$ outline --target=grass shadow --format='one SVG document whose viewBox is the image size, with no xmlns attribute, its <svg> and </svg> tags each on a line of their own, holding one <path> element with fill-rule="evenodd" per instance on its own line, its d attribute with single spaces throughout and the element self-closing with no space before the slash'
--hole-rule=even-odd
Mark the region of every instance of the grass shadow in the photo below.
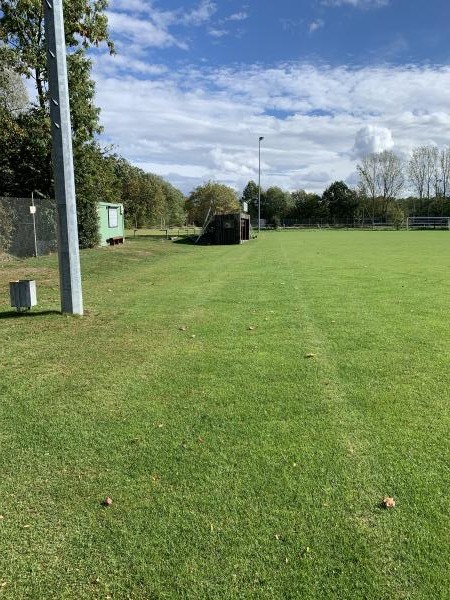
<svg viewBox="0 0 450 600">
<path fill-rule="evenodd" d="M 174 244 L 194 245 L 198 245 L 200 244 L 196 244 L 196 239 L 197 241 L 198 236 L 188 236 L 184 237 L 179 237 L 178 239 L 172 240 Z"/>
<path fill-rule="evenodd" d="M 0 319 L 20 318 L 25 317 L 39 317 L 51 315 L 57 315 L 61 316 L 63 314 L 59 311 L 53 310 L 46 311 L 34 311 L 36 312 L 24 311 L 19 312 L 17 311 L 9 311 L 0 313 Z"/>
</svg>

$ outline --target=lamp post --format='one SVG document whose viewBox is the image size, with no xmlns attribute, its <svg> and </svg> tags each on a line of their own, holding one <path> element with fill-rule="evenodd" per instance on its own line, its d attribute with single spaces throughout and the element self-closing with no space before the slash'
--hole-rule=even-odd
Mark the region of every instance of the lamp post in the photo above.
<svg viewBox="0 0 450 600">
<path fill-rule="evenodd" d="M 261 167 L 260 169 L 261 162 L 260 158 L 261 154 L 261 141 L 265 138 L 262 136 L 259 137 L 258 148 L 258 233 L 260 232 L 261 216 L 261 201 L 261 190 L 260 179 Z"/>
</svg>

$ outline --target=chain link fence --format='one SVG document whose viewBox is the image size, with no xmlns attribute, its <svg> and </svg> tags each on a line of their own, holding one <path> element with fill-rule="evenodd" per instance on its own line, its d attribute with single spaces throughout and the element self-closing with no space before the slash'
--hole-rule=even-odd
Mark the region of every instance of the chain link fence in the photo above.
<svg viewBox="0 0 450 600">
<path fill-rule="evenodd" d="M 56 209 L 56 204 L 54 200 L 37 197 L 29 198 L 0 197 L 0 256 L 28 257 L 44 255 L 57 250 Z"/>
</svg>

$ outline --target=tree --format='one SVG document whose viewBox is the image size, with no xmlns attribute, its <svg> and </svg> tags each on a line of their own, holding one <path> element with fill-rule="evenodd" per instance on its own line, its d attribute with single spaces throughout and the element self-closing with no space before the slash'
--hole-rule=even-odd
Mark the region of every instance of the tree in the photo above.
<svg viewBox="0 0 450 600">
<path fill-rule="evenodd" d="M 320 196 L 314 193 L 309 193 L 304 190 L 298 190 L 291 193 L 292 202 L 293 204 L 288 215 L 288 217 L 300 222 L 305 221 L 318 223 L 327 217 L 326 205 L 324 205 Z"/>
<path fill-rule="evenodd" d="M 450 148 L 446 148 L 441 150 L 439 159 L 440 175 L 441 182 L 442 186 L 442 196 L 444 199 L 447 197 L 450 187 Z"/>
<path fill-rule="evenodd" d="M 407 165 L 407 170 L 409 181 L 413 189 L 422 201 L 425 189 L 427 171 L 426 162 L 426 147 L 421 146 L 413 149 L 412 153 Z"/>
<path fill-rule="evenodd" d="M 108 0 L 64 0 L 64 9 L 68 73 L 74 153 L 75 173 L 79 222 L 80 247 L 91 246 L 96 243 L 97 229 L 94 225 L 97 219 L 96 204 L 98 200 L 98 177 L 93 174 L 91 146 L 95 143 L 95 135 L 100 133 L 99 112 L 94 103 L 95 84 L 90 78 L 92 64 L 86 53 L 89 47 L 105 42 L 113 53 L 114 47 L 108 33 L 106 11 Z M 41 132 L 37 145 L 25 130 L 22 138 L 32 140 L 28 154 L 39 151 L 35 156 L 29 158 L 27 167 L 41 163 L 41 181 L 37 170 L 34 177 L 23 178 L 13 169 L 14 187 L 23 186 L 20 195 L 29 194 L 28 182 L 41 191 L 48 187 L 48 170 L 51 174 L 51 152 L 46 55 L 44 32 L 43 6 L 41 0 L 0 0 L 0 63 L 18 74 L 35 80 L 38 104 L 31 113 L 32 130 Z M 37 117 L 41 122 L 42 131 L 36 123 Z M 86 181 L 83 177 L 90 177 L 92 181 Z M 98 147 L 97 156 L 102 154 Z M 48 193 L 54 194 L 51 188 Z"/>
<path fill-rule="evenodd" d="M 0 49 L 0 61 L 22 76 L 35 79 L 40 109 L 45 109 L 47 102 L 47 69 L 45 44 L 43 7 L 41 0 L 0 0 L 0 39 L 4 44 Z M 115 48 L 109 37 L 106 12 L 109 3 L 108 0 L 64 0 L 63 4 L 65 20 L 65 31 L 66 45 L 70 52 L 68 60 L 69 73 L 72 67 L 71 53 L 77 55 L 75 61 L 79 65 L 80 58 L 90 46 L 97 46 L 104 41 L 113 53 Z"/>
<path fill-rule="evenodd" d="M 354 218 L 358 204 L 358 199 L 356 193 L 352 190 L 342 181 L 336 181 L 325 190 L 322 196 L 322 201 L 326 206 L 330 216 L 334 223 L 345 222 Z"/>
<path fill-rule="evenodd" d="M 375 217 L 375 201 L 380 192 L 380 186 L 379 165 L 378 156 L 375 152 L 367 155 L 362 159 L 361 163 L 357 165 L 357 170 L 359 177 L 359 186 L 361 195 L 365 197 L 370 198 L 371 202 L 372 222 L 373 224 Z"/>
<path fill-rule="evenodd" d="M 365 156 L 357 166 L 357 170 L 359 175 L 359 184 L 360 192 L 365 196 L 371 199 L 372 203 L 372 222 L 374 221 L 375 215 L 375 204 L 378 200 L 378 211 L 381 216 L 386 217 L 390 200 L 395 199 L 404 187 L 404 178 L 402 166 L 400 159 L 391 151 L 386 151 L 379 153 L 373 153 Z"/>
<path fill-rule="evenodd" d="M 402 164 L 399 158 L 391 151 L 385 150 L 379 154 L 379 158 L 380 170 L 379 174 L 382 193 L 381 195 L 384 201 L 392 200 L 398 197 L 404 186 L 405 180 L 404 178 Z"/>
<path fill-rule="evenodd" d="M 182 192 L 166 181 L 162 181 L 162 185 L 166 199 L 167 212 L 166 215 L 166 226 L 180 226 L 184 224 L 186 219 L 186 214 L 184 210 L 185 198 Z"/>
<path fill-rule="evenodd" d="M 237 212 L 241 209 L 236 192 L 231 188 L 225 185 L 210 181 L 205 184 L 197 187 L 190 193 L 186 201 L 186 205 L 189 221 L 199 225 L 203 225 L 207 215 L 222 214 Z"/>
<path fill-rule="evenodd" d="M 247 202 L 248 206 L 249 212 L 252 218 L 256 218 L 258 215 L 258 201 L 259 197 L 258 193 L 259 189 L 257 184 L 252 180 L 247 183 L 247 184 L 243 191 L 241 199 L 241 203 Z"/>
<path fill-rule="evenodd" d="M 0 110 L 0 195 L 8 195 L 20 197 L 29 197 L 32 191 L 37 190 L 47 196 L 53 195 L 53 176 L 51 167 L 50 122 L 42 110 L 37 107 L 32 108 L 15 116 L 10 113 L 6 115 Z"/>
<path fill-rule="evenodd" d="M 284 191 L 278 187 L 274 186 L 267 189 L 261 196 L 261 216 L 266 219 L 270 224 L 279 225 L 282 219 L 286 216 L 293 205 L 292 197 L 289 193 Z"/>
<path fill-rule="evenodd" d="M 29 104 L 28 95 L 20 75 L 0 64 L 0 108 L 13 115 L 28 108 Z"/>
</svg>

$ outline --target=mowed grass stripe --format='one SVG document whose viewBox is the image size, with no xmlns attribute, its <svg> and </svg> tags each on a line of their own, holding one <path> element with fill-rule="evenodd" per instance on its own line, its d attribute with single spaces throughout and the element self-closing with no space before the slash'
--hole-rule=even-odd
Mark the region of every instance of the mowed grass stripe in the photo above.
<svg viewBox="0 0 450 600">
<path fill-rule="evenodd" d="M 410 356 L 409 334 L 414 339 L 413 323 L 403 330 L 385 309 L 395 297 L 397 276 L 416 289 L 417 247 L 413 273 L 406 262 L 412 237 L 377 237 L 381 232 L 270 233 L 243 247 L 201 248 L 139 239 L 118 251 L 83 253 L 87 316 L 81 320 L 55 316 L 2 320 L 12 346 L 10 364 L 21 367 L 14 378 L 6 368 L 6 402 L 2 404 L 6 452 L 1 452 L 6 492 L 0 534 L 9 551 L 0 571 L 10 597 L 89 597 L 176 598 L 293 597 L 326 598 L 445 597 L 447 524 L 443 491 L 447 475 L 442 435 L 447 415 L 443 403 L 428 404 L 414 395 L 429 381 L 428 366 L 434 373 L 433 397 L 445 391 L 445 362 L 435 364 L 427 354 L 435 337 L 423 335 L 424 351 L 403 378 L 391 364 L 392 358 Z M 420 231 L 412 236 L 429 260 L 442 255 L 444 238 L 420 236 Z M 409 410 L 422 409 L 407 421 L 391 402 L 389 383 L 398 389 L 396 404 L 401 404 L 405 387 Z M 394 354 L 377 331 L 376 320 L 381 316 L 390 324 L 390 339 L 400 340 Z M 377 505 L 386 487 L 399 498 L 398 511 L 381 511 Z M 440 495 L 430 508 L 420 490 L 432 479 Z M 98 499 L 108 492 L 115 498 L 111 509 L 101 510 Z M 379 277 L 383 260 L 384 284 L 373 294 L 372 278 Z M 442 460 L 423 457 L 432 440 Z M 389 257 L 400 248 L 405 258 L 389 264 Z M 436 288 L 435 309 L 445 305 Z M 444 340 L 438 344 L 442 355 L 449 351 Z M 441 266 L 428 277 L 442 278 Z M 52 287 L 44 290 L 52 304 Z M 378 352 L 386 354 L 378 366 Z M 307 351 L 318 355 L 306 360 Z M 27 367 L 34 375 L 26 380 Z"/>
<path fill-rule="evenodd" d="M 356 253 L 340 257 L 333 277 L 325 277 L 320 281 L 320 267 L 311 274 L 314 280 L 313 291 L 306 294 L 304 301 L 313 313 L 312 323 L 326 339 L 327 359 L 333 366 L 332 381 L 338 381 L 338 397 L 346 400 L 344 412 L 336 403 L 344 433 L 348 436 L 348 448 L 353 462 L 353 492 L 361 501 L 356 507 L 356 517 L 365 537 L 370 540 L 382 573 L 389 576 L 399 597 L 411 594 L 428 578 L 430 564 L 435 575 L 433 591 L 439 598 L 447 594 L 439 576 L 446 572 L 448 528 L 445 494 L 448 484 L 448 446 L 443 444 L 449 424 L 447 399 L 449 346 L 448 323 L 441 317 L 446 301 L 447 283 L 439 288 L 432 285 L 428 293 L 426 312 L 434 316 L 428 328 L 419 305 L 411 300 L 418 286 L 422 296 L 428 281 L 436 279 L 440 282 L 447 265 L 434 261 L 436 269 L 424 264 L 411 270 L 409 278 L 405 278 L 405 263 L 397 260 L 383 262 L 383 255 L 355 247 Z M 401 516 L 395 518 L 395 529 L 391 530 L 391 516 L 368 510 L 371 490 L 395 495 L 400 501 Z M 383 240 L 389 252 L 410 256 L 412 243 L 408 234 L 394 239 L 386 233 Z M 421 557 L 426 566 L 423 570 L 416 562 L 401 561 L 409 552 Z M 346 281 L 353 269 L 362 273 L 349 285 Z M 424 253 L 430 253 L 427 239 L 413 236 L 414 241 L 424 241 Z M 437 251 L 444 239 L 435 238 L 431 241 Z M 374 294 L 367 294 L 366 290 L 374 279 Z M 445 534 L 441 544 L 436 544 L 444 527 Z M 291 260 L 288 244 L 283 244 L 283 248 Z M 434 323 L 440 320 L 439 331 L 434 331 Z M 334 239 L 337 245 L 343 240 L 336 234 Z M 417 263 L 417 247 L 411 259 Z M 411 315 L 404 305 L 415 307 Z M 430 502 L 430 490 L 434 490 L 434 499 Z M 336 288 L 341 300 L 336 302 Z M 366 514 L 359 512 L 365 504 Z M 380 286 L 384 296 L 380 302 Z M 419 327 L 414 311 L 420 319 Z"/>
</svg>

